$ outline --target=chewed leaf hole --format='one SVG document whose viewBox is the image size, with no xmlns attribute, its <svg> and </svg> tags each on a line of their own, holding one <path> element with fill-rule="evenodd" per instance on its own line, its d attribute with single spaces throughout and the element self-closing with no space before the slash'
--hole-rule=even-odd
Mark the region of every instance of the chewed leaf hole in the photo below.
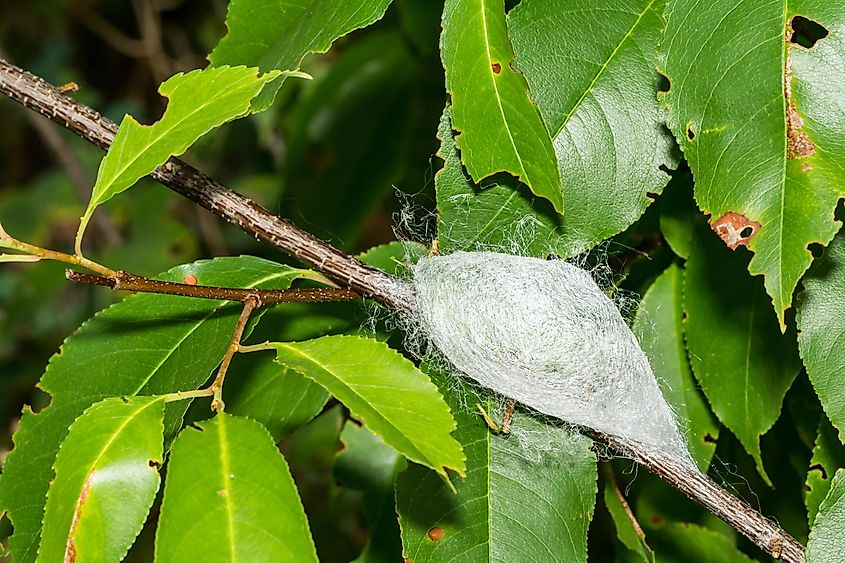
<svg viewBox="0 0 845 563">
<path fill-rule="evenodd" d="M 826 480 L 828 479 L 827 473 L 825 469 L 822 465 L 818 464 L 817 464 L 810 466 L 809 471 L 815 471 L 819 472 L 820 475 L 819 475 L 821 479 Z"/>
<path fill-rule="evenodd" d="M 686 129 L 686 133 L 687 137 L 692 142 L 695 138 L 695 133 L 692 128 L 692 124 L 688 124 Z"/>
<path fill-rule="evenodd" d="M 658 79 L 657 88 L 658 92 L 661 92 L 665 93 L 669 91 L 671 87 L 671 83 L 668 77 L 658 71 Z"/>
<path fill-rule="evenodd" d="M 794 16 L 791 21 L 791 25 L 793 32 L 790 38 L 791 43 L 800 45 L 806 48 L 812 48 L 819 40 L 823 39 L 829 35 L 829 30 L 817 22 L 802 16 Z"/>
<path fill-rule="evenodd" d="M 814 258 L 819 258 L 823 256 L 824 252 L 824 248 L 821 244 L 817 243 L 812 243 L 808 245 L 808 248 Z"/>
</svg>

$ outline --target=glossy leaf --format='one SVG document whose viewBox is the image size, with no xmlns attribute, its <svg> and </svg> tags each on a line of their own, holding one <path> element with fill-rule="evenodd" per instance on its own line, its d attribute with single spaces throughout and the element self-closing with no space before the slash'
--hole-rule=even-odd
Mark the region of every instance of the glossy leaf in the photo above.
<svg viewBox="0 0 845 563">
<path fill-rule="evenodd" d="M 661 168 L 674 168 L 679 160 L 672 150 L 673 141 L 665 128 L 656 97 L 659 76 L 655 69 L 657 46 L 664 23 L 662 19 L 664 0 L 523 0 L 507 16 L 516 55 L 515 65 L 524 75 L 552 138 L 566 198 L 567 212 L 563 222 L 563 232 L 570 255 L 585 249 L 624 230 L 639 218 L 670 178 Z"/>
<path fill-rule="evenodd" d="M 71 426 L 58 454 L 54 467 L 55 477 L 50 486 L 46 504 L 42 539 L 38 554 L 39 561 L 118 561 L 123 559 L 142 527 L 160 484 L 159 468 L 163 459 L 163 431 L 164 401 L 159 397 L 141 397 L 124 399 L 115 397 L 103 400 L 86 410 Z"/>
<path fill-rule="evenodd" d="M 514 56 L 506 24 L 503 0 L 446 0 L 442 20 L 441 55 L 446 74 L 446 88 L 451 97 L 452 111 L 452 126 L 458 134 L 456 139 L 463 163 L 475 183 L 498 172 L 508 172 L 528 186 L 533 193 L 550 201 L 558 213 L 563 214 L 564 206 L 560 177 L 551 140 L 536 106 L 529 96 L 524 78 L 511 67 Z"/>
<path fill-rule="evenodd" d="M 382 342 L 356 336 L 328 336 L 303 342 L 277 342 L 268 344 L 277 351 L 277 362 L 317 382 L 351 410 L 352 415 L 363 422 L 389 445 L 409 459 L 425 465 L 445 476 L 447 467 L 463 475 L 465 463 L 461 445 L 450 435 L 456 425 L 436 386 L 415 365 Z"/>
<path fill-rule="evenodd" d="M 841 532 L 845 526 L 845 469 L 839 469 L 833 479 L 830 490 L 820 506 L 809 536 L 806 554 L 806 563 L 839 563 L 845 550 L 845 535 Z"/>
<path fill-rule="evenodd" d="M 803 281 L 805 291 L 799 294 L 797 319 L 799 350 L 810 379 L 829 419 L 838 430 L 840 439 L 845 439 L 845 381 L 841 378 L 845 364 L 845 235 L 840 234 L 833 241 Z"/>
<path fill-rule="evenodd" d="M 759 471 L 768 481 L 760 455 L 759 437 L 770 429 L 779 416 L 784 396 L 801 368 L 793 333 L 781 335 L 759 277 L 752 278 L 745 270 L 747 263 L 747 251 L 733 252 L 724 246 L 715 235 L 702 228 L 696 231 L 686 269 L 685 284 L 686 339 L 693 371 L 714 412 L 721 422 L 737 436 L 745 449 L 755 459 Z"/>
<path fill-rule="evenodd" d="M 659 202 L 660 208 L 659 225 L 661 234 L 673 252 L 682 259 L 688 259 L 692 243 L 693 233 L 699 217 L 699 212 L 693 199 L 693 180 L 692 175 L 688 168 L 685 166 L 677 172 L 669 183 Z"/>
<path fill-rule="evenodd" d="M 663 394 L 675 413 L 681 433 L 687 437 L 687 444 L 693 458 L 701 470 L 706 472 L 714 452 L 719 429 L 698 389 L 690 369 L 684 342 L 683 311 L 683 270 L 674 263 L 656 279 L 643 297 L 636 315 L 633 328 L 652 367 Z"/>
<path fill-rule="evenodd" d="M 220 413 L 212 419 L 185 428 L 174 443 L 169 462 L 155 549 L 157 562 L 194 562 L 201 553 L 216 560 L 243 561 L 261 560 L 297 563 L 317 560 L 306 517 L 288 466 L 268 432 L 258 423 L 248 419 Z"/>
<path fill-rule="evenodd" d="M 819 427 L 805 483 L 805 504 L 807 508 L 808 521 L 812 524 L 818 511 L 819 506 L 830 490 L 832 479 L 838 469 L 845 466 L 845 447 L 839 440 L 838 433 L 826 417 L 822 417 Z"/>
<path fill-rule="evenodd" d="M 96 208 L 129 187 L 164 163 L 172 156 L 181 155 L 201 136 L 224 123 L 250 113 L 250 102 L 267 82 L 280 75 L 276 71 L 259 76 L 256 68 L 225 66 L 176 74 L 161 84 L 158 92 L 169 100 L 168 107 L 160 120 L 149 126 L 142 125 L 129 115 L 125 116 L 107 154 L 102 160 L 90 202 L 81 220 L 76 242 L 78 246 L 90 218 Z"/>
<path fill-rule="evenodd" d="M 467 453 L 467 474 L 464 480 L 452 479 L 456 495 L 431 472 L 417 465 L 411 465 L 397 480 L 397 500 L 405 557 L 417 563 L 449 561 L 471 563 L 501 561 L 574 563 L 587 561 L 587 531 L 593 514 L 596 491 L 596 462 L 588 439 L 517 413 L 512 422 L 513 435 L 505 436 L 491 433 L 475 406 L 480 403 L 494 416 L 492 401 L 480 399 L 467 384 L 439 377 L 439 383 L 458 421 L 457 436 Z"/>
<path fill-rule="evenodd" d="M 334 41 L 356 29 L 370 25 L 382 17 L 391 0 L 295 0 L 283 2 L 272 0 L 232 0 L 229 4 L 226 22 L 228 33 L 208 56 L 213 66 L 230 65 L 258 66 L 264 73 L 276 70 L 287 71 L 298 70 L 302 60 L 308 53 L 320 53 L 328 51 Z M 285 78 L 283 74 L 265 89 L 252 105 L 258 110 L 266 109 L 272 103 Z"/>
<path fill-rule="evenodd" d="M 18 563 L 34 560 L 39 542 L 44 505 L 57 451 L 72 422 L 89 406 L 109 396 L 155 395 L 196 388 L 204 382 L 223 356 L 240 312 L 240 305 L 217 301 L 138 293 L 96 315 L 65 341 L 60 352 L 52 358 L 38 386 L 51 395 L 50 405 L 37 414 L 26 408 L 14 438 L 15 446 L 6 459 L 0 479 L 0 509 L 6 510 L 16 528 L 9 547 Z M 202 261 L 177 267 L 160 277 L 165 280 L 181 281 L 190 273 L 202 284 L 236 287 L 286 288 L 303 271 L 253 257 L 237 257 Z M 165 422 L 166 435 L 171 438 L 179 428 L 188 401 L 167 404 Z"/>
<path fill-rule="evenodd" d="M 704 4 L 695 0 L 670 1 L 666 10 L 667 24 L 660 63 L 672 86 L 662 99 L 668 111 L 668 122 L 694 173 L 697 203 L 731 245 L 746 244 L 755 254 L 748 267 L 752 274 L 764 274 L 766 287 L 782 326 L 797 283 L 813 259 L 806 246 L 815 242 L 827 245 L 841 225 L 832 219 L 837 202 L 845 193 L 845 143 L 842 136 L 845 129 L 845 1 L 829 0 L 711 2 Z M 797 13 L 826 27 L 830 34 L 808 49 L 792 42 L 792 19 Z"/>
</svg>

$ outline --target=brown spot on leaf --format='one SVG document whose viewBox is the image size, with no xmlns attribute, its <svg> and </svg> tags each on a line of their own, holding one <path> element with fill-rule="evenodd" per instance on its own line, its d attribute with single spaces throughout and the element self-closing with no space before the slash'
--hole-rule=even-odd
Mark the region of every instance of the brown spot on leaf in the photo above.
<svg viewBox="0 0 845 563">
<path fill-rule="evenodd" d="M 812 166 L 805 162 L 803 162 L 801 166 L 801 170 L 806 173 L 807 172 L 811 171 L 813 168 Z"/>
<path fill-rule="evenodd" d="M 441 528 L 435 526 L 429 529 L 427 534 L 430 539 L 435 542 L 442 540 L 446 532 Z"/>
<path fill-rule="evenodd" d="M 75 508 L 70 528 L 68 534 L 64 559 L 64 563 L 74 563 L 77 557 L 77 553 L 74 538 L 75 533 L 82 510 L 88 499 L 91 490 L 93 477 L 95 473 L 93 470 L 89 475 L 84 484 Z"/>
<path fill-rule="evenodd" d="M 496 62 L 497 63 L 492 63 L 491 67 L 493 72 L 496 74 L 500 74 L 501 72 L 501 64 Z"/>
<path fill-rule="evenodd" d="M 227 492 L 225 489 L 221 489 L 217 491 L 217 495 L 221 497 L 227 497 Z"/>
<path fill-rule="evenodd" d="M 793 35 L 792 20 L 788 20 L 786 28 L 787 53 L 784 71 L 784 95 L 786 103 L 787 147 L 787 155 L 789 159 L 798 159 L 810 157 L 815 153 L 815 145 L 803 129 L 804 121 L 800 114 L 792 97 L 792 46 L 791 39 Z"/>
<path fill-rule="evenodd" d="M 711 229 L 719 235 L 720 237 L 731 250 L 735 250 L 739 246 L 746 246 L 759 230 L 761 226 L 758 222 L 750 220 L 740 214 L 732 212 L 728 212 L 723 215 L 717 220 L 711 224 Z"/>
</svg>

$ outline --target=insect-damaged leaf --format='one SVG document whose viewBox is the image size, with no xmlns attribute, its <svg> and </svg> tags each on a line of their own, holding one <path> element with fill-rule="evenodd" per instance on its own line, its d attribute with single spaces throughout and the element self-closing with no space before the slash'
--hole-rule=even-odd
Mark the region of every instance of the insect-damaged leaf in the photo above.
<svg viewBox="0 0 845 563">
<path fill-rule="evenodd" d="M 229 5 L 226 21 L 228 33 L 208 56 L 213 66 L 228 65 L 258 66 L 265 73 L 273 70 L 296 71 L 307 53 L 327 52 L 335 40 L 359 28 L 370 25 L 382 17 L 391 0 L 290 0 L 283 2 L 275 0 L 232 0 Z M 284 74 L 269 84 L 252 103 L 257 112 L 263 110 L 271 105 L 285 78 Z"/>
<path fill-rule="evenodd" d="M 842 376 L 845 365 L 845 235 L 838 234 L 822 256 L 813 266 L 803 281 L 805 292 L 799 293 L 797 322 L 799 349 L 809 377 L 827 415 L 834 427 L 838 429 L 840 439 L 845 438 L 845 381 Z"/>
<path fill-rule="evenodd" d="M 256 68 L 225 66 L 176 74 L 160 85 L 159 93 L 169 99 L 167 109 L 160 120 L 149 126 L 142 125 L 129 115 L 125 116 L 107 154 L 102 160 L 90 202 L 81 220 L 76 242 L 78 248 L 88 222 L 96 208 L 129 187 L 164 163 L 172 156 L 181 155 L 201 136 L 224 123 L 250 113 L 250 103 L 266 82 L 278 76 L 279 72 L 275 71 L 259 76 Z"/>
<path fill-rule="evenodd" d="M 648 358 L 664 396 L 675 412 L 681 434 L 686 436 L 689 450 L 700 469 L 706 472 L 714 453 L 719 429 L 698 389 L 690 369 L 684 342 L 683 311 L 683 271 L 678 266 L 673 264 L 657 278 L 645 294 L 636 315 L 633 328 Z"/>
<path fill-rule="evenodd" d="M 845 447 L 839 440 L 837 431 L 826 417 L 822 415 L 805 484 L 805 504 L 807 508 L 808 521 L 812 524 L 818 511 L 819 506 L 830 490 L 832 479 L 838 468 L 845 467 Z"/>
<path fill-rule="evenodd" d="M 277 361 L 288 369 L 293 369 L 320 384 L 346 406 L 354 416 L 363 422 L 390 446 L 409 459 L 432 468 L 445 478 L 447 467 L 463 475 L 465 466 L 461 445 L 450 435 L 456 425 L 449 409 L 434 384 L 409 360 L 383 343 L 367 338 L 341 335 L 324 337 L 302 342 L 278 342 L 269 344 L 277 351 Z"/>
<path fill-rule="evenodd" d="M 624 230 L 640 216 L 669 180 L 662 167 L 675 168 L 678 158 L 673 153 L 671 136 L 665 128 L 656 97 L 659 76 L 654 68 L 657 46 L 663 26 L 663 0 L 523 0 L 507 16 L 516 54 L 515 65 L 524 75 L 552 138 L 566 198 L 566 211 L 560 235 L 567 247 L 566 255 L 574 254 Z"/>
<path fill-rule="evenodd" d="M 156 397 L 137 397 L 126 399 L 116 397 L 106 399 L 89 408 L 71 426 L 58 454 L 54 467 L 55 473 L 47 498 L 41 543 L 38 555 L 39 561 L 119 561 L 124 557 L 142 527 L 160 484 L 159 468 L 162 464 L 164 400 Z"/>
<path fill-rule="evenodd" d="M 469 386 L 440 375 L 435 377 L 458 421 L 457 437 L 464 446 L 467 457 L 467 474 L 465 480 L 452 479 L 456 495 L 428 469 L 412 464 L 397 479 L 397 502 L 405 557 L 415 563 L 450 561 L 474 563 L 500 561 L 577 563 L 587 561 L 587 533 L 593 513 L 596 493 L 596 460 L 588 439 L 517 413 L 512 422 L 514 434 L 507 436 L 492 433 L 475 406 L 481 404 L 493 415 L 493 401 L 479 398 Z"/>
<path fill-rule="evenodd" d="M 248 561 L 261 560 L 295 563 L 317 561 L 315 550 L 301 502 L 286 462 L 263 425 L 249 419 L 220 413 L 212 419 L 185 428 L 176 440 L 171 451 L 159 525 L 156 538 L 155 557 L 156 562 L 179 562 L 192 563 L 200 559 L 231 561 Z"/>
<path fill-rule="evenodd" d="M 0 510 L 6 510 L 14 526 L 9 548 L 17 563 L 35 560 L 45 502 L 56 454 L 70 424 L 89 406 L 109 396 L 154 395 L 195 388 L 202 384 L 223 355 L 240 312 L 239 305 L 225 302 L 162 295 L 138 294 L 127 298 L 93 317 L 63 344 L 60 352 L 52 358 L 38 386 L 51 395 L 51 404 L 37 414 L 26 408 L 14 438 L 15 446 L 6 459 L 0 479 Z M 195 276 L 200 284 L 236 287 L 285 288 L 303 272 L 251 256 L 203 261 L 174 268 L 160 278 L 169 281 L 182 281 L 187 274 Z M 171 438 L 179 428 L 188 401 L 168 403 L 165 418 L 166 434 Z"/>
<path fill-rule="evenodd" d="M 761 278 L 750 276 L 746 270 L 748 259 L 746 251 L 732 252 L 702 225 L 695 230 L 686 270 L 684 292 L 684 309 L 686 313 L 686 340 L 693 371 L 714 412 L 721 422 L 735 434 L 745 449 L 755 459 L 759 473 L 768 480 L 762 463 L 759 439 L 777 421 L 785 395 L 801 368 L 797 352 L 794 333 L 781 334 L 767 299 Z"/>
<path fill-rule="evenodd" d="M 845 55 L 845 0 L 701 2 L 694 0 L 675 0 L 667 5 L 667 26 L 662 46 L 661 65 L 672 86 L 662 99 L 668 111 L 668 123 L 684 152 L 695 177 L 696 200 L 703 211 L 711 216 L 711 224 L 731 246 L 747 245 L 755 254 L 748 268 L 752 274 L 764 274 L 766 287 L 783 328 L 785 310 L 791 305 L 794 287 L 812 261 L 807 245 L 816 241 L 827 245 L 841 225 L 833 219 L 834 207 L 845 192 Z M 791 22 L 796 13 L 813 20 L 828 29 L 829 35 L 809 48 L 794 43 Z"/>
<path fill-rule="evenodd" d="M 845 522 L 845 469 L 839 469 L 833 479 L 830 491 L 820 506 L 812 526 L 807 546 L 806 559 L 807 563 L 840 563 L 845 549 L 845 536 L 842 532 Z"/>
<path fill-rule="evenodd" d="M 536 106 L 529 96 L 524 78 L 510 66 L 514 56 L 506 25 L 503 0 L 446 0 L 443 15 L 443 32 L 441 38 L 441 56 L 446 72 L 446 87 L 451 97 L 452 111 L 452 126 L 458 133 L 456 139 L 463 163 L 473 180 L 477 182 L 498 172 L 507 172 L 517 177 L 530 188 L 533 193 L 550 201 L 558 213 L 563 213 L 564 207 L 560 177 L 551 140 Z"/>
</svg>

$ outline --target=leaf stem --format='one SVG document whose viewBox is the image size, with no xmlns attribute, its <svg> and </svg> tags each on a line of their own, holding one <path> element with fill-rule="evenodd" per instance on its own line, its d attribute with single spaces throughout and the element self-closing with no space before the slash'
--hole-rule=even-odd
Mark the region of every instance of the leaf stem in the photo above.
<svg viewBox="0 0 845 563">
<path fill-rule="evenodd" d="M 111 277 L 115 276 L 117 272 L 100 264 L 90 260 L 80 255 L 72 255 L 48 249 L 27 243 L 16 239 L 10 235 L 0 225 L 0 247 L 10 248 L 41 259 L 63 262 L 69 264 L 81 267 L 104 276 Z"/>
<path fill-rule="evenodd" d="M 215 412 L 222 412 L 224 409 L 224 403 L 222 397 L 222 388 L 228 368 L 235 353 L 239 351 L 241 339 L 246 326 L 252 313 L 255 309 L 260 308 L 263 304 L 259 296 L 254 294 L 247 297 L 244 301 L 244 306 L 234 330 L 230 342 L 215 379 L 210 387 L 213 395 L 213 399 L 211 405 L 211 410 Z"/>
</svg>

